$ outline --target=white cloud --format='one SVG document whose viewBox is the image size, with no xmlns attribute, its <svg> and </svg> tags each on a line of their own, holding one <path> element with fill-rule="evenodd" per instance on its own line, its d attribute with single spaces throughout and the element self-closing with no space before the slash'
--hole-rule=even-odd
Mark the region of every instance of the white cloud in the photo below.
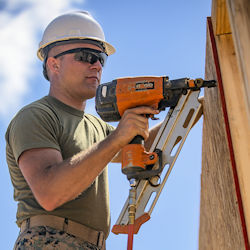
<svg viewBox="0 0 250 250">
<path fill-rule="evenodd" d="M 0 113 L 1 117 L 4 117 L 12 111 L 16 111 L 22 103 L 22 99 L 29 89 L 29 79 L 36 73 L 34 66 L 38 61 L 35 55 L 41 37 L 37 37 L 37 33 L 41 32 L 51 20 L 61 13 L 75 9 L 74 5 L 78 3 L 82 4 L 85 0 L 55 0 L 51 1 L 39 0 L 8 0 L 0 13 L 0 45 L 1 49 L 0 64 Z"/>
</svg>

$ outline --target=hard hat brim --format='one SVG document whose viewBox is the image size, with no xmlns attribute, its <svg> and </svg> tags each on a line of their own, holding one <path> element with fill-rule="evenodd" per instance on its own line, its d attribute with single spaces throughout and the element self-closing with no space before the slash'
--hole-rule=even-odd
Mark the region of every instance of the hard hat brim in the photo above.
<svg viewBox="0 0 250 250">
<path fill-rule="evenodd" d="M 107 42 L 102 40 L 95 37 L 77 37 L 73 36 L 75 37 L 69 37 L 62 39 L 57 39 L 53 41 L 49 41 L 48 43 L 45 43 L 41 46 L 39 48 L 37 52 L 37 53 L 38 58 L 42 61 L 44 60 L 44 57 L 42 52 L 43 48 L 44 48 L 53 43 L 60 41 L 66 41 L 68 40 L 70 44 L 70 40 L 74 40 L 76 39 L 83 40 L 88 39 L 101 42 L 103 43 L 105 48 L 105 52 L 108 56 L 114 54 L 116 50 L 111 44 Z"/>
</svg>

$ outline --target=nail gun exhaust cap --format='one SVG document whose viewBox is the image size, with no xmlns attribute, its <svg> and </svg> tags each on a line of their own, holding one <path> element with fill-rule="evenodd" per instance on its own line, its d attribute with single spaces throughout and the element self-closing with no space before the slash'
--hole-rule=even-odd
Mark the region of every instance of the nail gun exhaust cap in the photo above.
<svg viewBox="0 0 250 250">
<path fill-rule="evenodd" d="M 104 52 L 108 55 L 115 53 L 115 49 L 110 43 L 106 42 L 103 30 L 100 24 L 91 16 L 89 12 L 85 11 L 75 11 L 65 14 L 61 15 L 56 18 L 49 24 L 45 30 L 43 35 L 42 40 L 39 44 L 39 48 L 37 54 L 39 59 L 43 60 L 45 56 L 43 49 L 49 45 L 62 41 L 67 41 L 70 43 L 71 40 L 92 40 L 98 42 L 103 46 Z"/>
</svg>

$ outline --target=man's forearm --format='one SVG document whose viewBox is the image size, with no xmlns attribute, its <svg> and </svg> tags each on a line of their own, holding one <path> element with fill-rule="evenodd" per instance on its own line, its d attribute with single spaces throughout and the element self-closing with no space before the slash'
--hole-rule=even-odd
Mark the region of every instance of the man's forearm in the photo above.
<svg viewBox="0 0 250 250">
<path fill-rule="evenodd" d="M 32 190 L 41 206 L 45 209 L 51 211 L 65 203 L 76 198 L 76 197 L 90 186 L 98 175 L 102 172 L 105 167 L 112 159 L 120 149 L 112 135 L 110 135 L 104 140 L 94 145 L 87 150 L 79 153 L 71 158 L 56 164 L 50 166 L 41 171 L 39 178 L 33 178 L 33 181 L 40 181 L 40 186 L 37 182 L 36 185 L 29 185 L 36 190 Z"/>
<path fill-rule="evenodd" d="M 50 211 L 75 198 L 81 193 L 88 188 L 98 175 L 102 172 L 105 167 L 125 145 L 127 145 L 137 134 L 147 139 L 149 136 L 147 119 L 141 114 L 156 114 L 159 112 L 149 107 L 137 107 L 137 108 L 126 110 L 116 130 L 111 133 L 107 138 L 91 147 L 87 150 L 78 154 L 67 160 L 63 160 L 60 152 L 55 149 L 47 148 L 32 149 L 24 152 L 19 158 L 19 166 L 26 180 L 40 205 L 45 209 Z"/>
</svg>

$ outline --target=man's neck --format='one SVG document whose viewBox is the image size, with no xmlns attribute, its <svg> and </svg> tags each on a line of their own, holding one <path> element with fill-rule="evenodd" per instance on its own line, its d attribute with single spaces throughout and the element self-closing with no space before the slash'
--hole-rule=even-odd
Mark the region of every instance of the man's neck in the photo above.
<svg viewBox="0 0 250 250">
<path fill-rule="evenodd" d="M 63 95 L 61 95 L 57 93 L 58 94 L 54 93 L 50 88 L 49 95 L 51 96 L 66 104 L 67 105 L 72 107 L 81 111 L 84 111 L 86 106 L 86 100 L 82 101 L 83 100 L 79 100 L 79 101 L 74 98 L 70 97 L 66 97 Z"/>
</svg>

